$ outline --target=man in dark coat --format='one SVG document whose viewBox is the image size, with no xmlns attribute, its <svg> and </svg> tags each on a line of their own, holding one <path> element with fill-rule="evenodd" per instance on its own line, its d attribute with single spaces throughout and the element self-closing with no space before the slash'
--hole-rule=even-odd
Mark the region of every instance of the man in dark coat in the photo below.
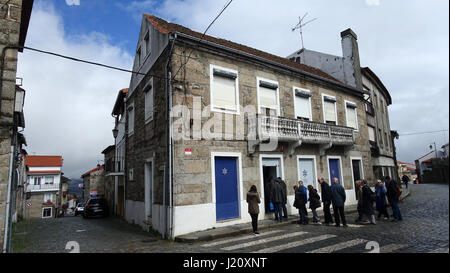
<svg viewBox="0 0 450 273">
<path fill-rule="evenodd" d="M 340 220 L 342 220 L 343 227 L 347 227 L 344 211 L 344 206 L 346 198 L 345 190 L 342 185 L 339 184 L 339 182 L 338 178 L 334 177 L 333 180 L 332 184 L 330 187 L 331 194 L 332 198 L 332 203 L 334 214 L 335 222 L 335 226 L 338 227 L 340 226 Z"/>
<path fill-rule="evenodd" d="M 308 185 L 309 198 L 308 199 L 311 211 L 312 211 L 313 217 L 313 221 L 314 223 L 318 223 L 320 222 L 320 218 L 317 213 L 316 209 L 320 207 L 321 207 L 320 197 L 317 192 L 317 191 L 312 185 Z"/>
<path fill-rule="evenodd" d="M 323 208 L 325 221 L 324 222 L 325 226 L 333 223 L 333 221 L 330 210 L 330 206 L 332 202 L 331 191 L 330 187 L 326 181 L 325 182 L 324 178 L 320 178 L 318 181 L 321 187 L 321 192 L 322 202 L 324 206 Z"/>
<path fill-rule="evenodd" d="M 362 195 L 361 206 L 363 215 L 365 215 L 371 220 L 366 220 L 366 221 L 362 223 L 366 224 L 376 224 L 375 219 L 375 217 L 373 207 L 374 197 L 374 193 L 370 188 L 368 185 L 366 180 L 362 180 Z"/>
<path fill-rule="evenodd" d="M 283 218 L 286 219 L 288 218 L 287 214 L 287 210 L 286 206 L 287 202 L 287 187 L 285 182 L 279 176 L 278 178 L 280 182 L 281 187 L 282 185 L 283 195 L 283 200 L 282 204 Z"/>
<path fill-rule="evenodd" d="M 283 191 L 282 187 L 280 183 L 280 179 L 276 178 L 271 190 L 271 202 L 273 203 L 275 211 L 275 220 L 281 222 L 282 222 L 282 203 L 284 198 Z"/>
<path fill-rule="evenodd" d="M 407 190 L 408 188 L 409 177 L 407 175 L 403 175 L 401 181 L 402 179 L 402 181 L 405 185 Z"/>
<path fill-rule="evenodd" d="M 398 206 L 399 198 L 399 192 L 397 188 L 396 182 L 391 180 L 389 176 L 386 176 L 384 180 L 385 180 L 385 184 L 387 189 L 387 197 L 388 201 L 392 208 L 393 214 L 394 219 L 392 220 L 393 222 L 402 220 L 402 216 L 400 210 Z"/>
</svg>

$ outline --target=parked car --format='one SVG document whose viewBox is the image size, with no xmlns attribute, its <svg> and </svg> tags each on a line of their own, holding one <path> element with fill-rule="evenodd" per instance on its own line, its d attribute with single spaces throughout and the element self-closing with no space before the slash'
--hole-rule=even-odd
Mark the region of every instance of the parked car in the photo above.
<svg viewBox="0 0 450 273">
<path fill-rule="evenodd" d="M 94 216 L 98 216 L 105 217 L 109 216 L 109 212 L 107 202 L 105 198 L 90 198 L 86 203 L 83 213 L 83 217 L 86 218 Z"/>
<path fill-rule="evenodd" d="M 75 206 L 75 210 L 74 212 L 75 216 L 76 216 L 83 213 L 84 209 L 84 204 L 82 203 L 78 203 L 76 207 Z"/>
</svg>

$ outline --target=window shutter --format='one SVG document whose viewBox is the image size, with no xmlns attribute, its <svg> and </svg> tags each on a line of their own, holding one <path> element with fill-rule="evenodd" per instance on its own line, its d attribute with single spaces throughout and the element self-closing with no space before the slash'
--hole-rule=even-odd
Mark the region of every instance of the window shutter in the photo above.
<svg viewBox="0 0 450 273">
<path fill-rule="evenodd" d="M 325 115 L 325 121 L 332 121 L 336 122 L 335 104 L 334 102 L 328 101 L 324 101 Z"/>
<path fill-rule="evenodd" d="M 228 77 L 223 77 L 215 75 L 213 81 L 213 103 L 214 107 L 219 108 L 230 110 L 237 110 L 237 105 L 235 85 L 235 79 Z"/>
<path fill-rule="evenodd" d="M 373 127 L 369 126 L 368 125 L 369 139 L 371 141 L 375 141 L 373 142 L 377 141 L 375 139 L 375 129 Z"/>
<path fill-rule="evenodd" d="M 264 87 L 260 86 L 259 89 L 260 107 L 263 107 L 275 109 L 279 106 L 278 105 L 276 93 L 276 89 L 271 89 Z"/>
<path fill-rule="evenodd" d="M 300 96 L 296 95 L 295 98 L 295 115 L 297 119 L 299 117 L 311 119 L 310 114 L 310 105 L 309 98 L 307 97 Z"/>
<path fill-rule="evenodd" d="M 347 125 L 348 127 L 357 128 L 356 108 L 351 107 L 347 106 Z"/>
</svg>

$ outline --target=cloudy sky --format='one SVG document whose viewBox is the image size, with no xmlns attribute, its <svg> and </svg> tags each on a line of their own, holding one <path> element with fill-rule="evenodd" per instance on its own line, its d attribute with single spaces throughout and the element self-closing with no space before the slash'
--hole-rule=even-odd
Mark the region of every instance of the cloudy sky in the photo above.
<svg viewBox="0 0 450 273">
<path fill-rule="evenodd" d="M 448 142 L 449 132 L 409 135 L 404 134 L 448 129 L 449 119 L 449 28 L 449 2 L 444 0 L 413 1 L 409 0 L 323 0 L 319 1 L 293 0 L 235 0 L 210 29 L 208 34 L 240 43 L 282 56 L 287 56 L 301 47 L 299 33 L 290 30 L 298 21 L 298 17 L 308 12 L 308 19 L 318 18 L 304 29 L 305 48 L 341 56 L 340 32 L 350 27 L 358 36 L 361 65 L 370 67 L 380 77 L 391 94 L 394 103 L 389 107 L 391 129 L 398 130 L 400 138 L 396 143 L 399 160 L 410 162 L 430 151 L 429 144 L 435 142 L 438 148 Z M 67 176 L 77 179 L 84 172 L 95 167 L 103 157 L 101 151 L 113 142 L 111 130 L 114 123 L 111 112 L 118 90 L 129 85 L 130 74 L 74 62 L 25 50 L 19 57 L 18 76 L 23 78 L 23 86 L 27 91 L 25 105 L 27 148 L 28 154 L 62 154 L 64 158 L 64 171 Z M 42 49 L 115 66 L 131 69 L 137 42 L 142 13 L 150 13 L 172 22 L 203 32 L 228 0 L 144 0 L 140 1 L 86 0 L 35 0 L 26 42 L 26 46 Z"/>
</svg>

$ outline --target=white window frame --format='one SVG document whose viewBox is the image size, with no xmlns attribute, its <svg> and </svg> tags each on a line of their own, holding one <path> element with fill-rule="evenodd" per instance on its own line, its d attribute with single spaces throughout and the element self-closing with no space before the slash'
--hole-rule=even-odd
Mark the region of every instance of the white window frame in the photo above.
<svg viewBox="0 0 450 273">
<path fill-rule="evenodd" d="M 280 116 L 280 110 L 279 91 L 279 85 L 278 81 L 270 80 L 265 78 L 259 77 L 256 78 L 257 92 L 257 102 L 258 106 L 257 113 L 260 114 L 261 114 L 260 95 L 259 97 L 260 91 L 260 85 L 259 87 L 260 80 L 271 83 L 275 84 L 278 86 L 276 90 L 276 94 L 277 106 L 276 108 L 277 116 Z M 270 108 L 268 109 L 272 109 L 274 108 Z"/>
<path fill-rule="evenodd" d="M 151 87 L 149 91 L 144 92 L 144 110 L 145 124 L 147 124 L 151 121 L 153 120 L 154 112 L 154 79 L 152 76 L 149 81 L 149 83 Z M 150 109 L 147 108 L 147 105 L 148 93 L 151 92 L 151 102 Z"/>
<path fill-rule="evenodd" d="M 127 106 L 126 111 L 127 111 L 128 125 L 127 130 L 128 128 L 128 136 L 130 136 L 134 134 L 135 120 L 135 112 L 134 101 Z M 130 131 L 130 113 L 132 111 L 133 111 L 132 120 L 133 118 L 133 125 Z M 127 110 L 131 107 L 132 107 L 132 110 Z"/>
<path fill-rule="evenodd" d="M 215 222 L 215 226 L 219 227 L 222 226 L 229 225 L 235 222 L 241 222 L 243 217 L 243 212 L 242 207 L 245 202 L 243 192 L 243 188 L 242 165 L 242 153 L 230 152 L 211 152 L 210 156 L 211 164 L 212 197 L 212 203 L 214 208 L 212 216 Z M 216 200 L 215 177 L 215 157 L 232 157 L 237 158 L 238 164 L 237 170 L 238 172 L 238 196 L 239 206 L 238 204 L 239 212 L 239 216 L 233 219 L 224 221 L 216 221 Z"/>
<path fill-rule="evenodd" d="M 345 109 L 346 119 L 346 126 L 349 127 L 348 124 L 348 119 L 347 102 L 353 104 L 355 104 L 357 106 L 357 103 L 352 101 L 346 100 L 344 100 Z M 355 131 L 359 131 L 358 116 L 358 107 L 355 108 L 355 114 L 356 128 L 354 128 Z M 352 126 L 351 128 L 353 128 Z"/>
<path fill-rule="evenodd" d="M 331 174 L 330 170 L 329 159 L 339 159 L 340 174 L 340 178 L 339 179 L 340 183 L 344 188 L 345 190 L 345 184 L 343 179 L 344 175 L 343 176 L 342 160 L 341 156 L 327 156 L 328 175 L 328 176 L 331 180 L 330 172 Z M 330 180 L 329 183 L 330 187 L 332 185 L 333 181 Z"/>
<path fill-rule="evenodd" d="M 42 209 L 42 215 L 41 213 L 42 218 L 52 218 L 53 212 L 53 208 L 51 207 L 45 207 L 43 208 Z M 44 217 L 44 210 L 47 210 L 45 209 L 50 209 L 50 216 Z"/>
<path fill-rule="evenodd" d="M 312 94 L 311 90 L 294 86 L 293 87 L 294 108 L 294 118 L 297 119 L 296 112 L 295 101 L 296 97 L 295 90 L 298 89 L 304 91 L 306 91 Z M 311 101 L 311 97 L 312 96 L 308 97 L 309 103 L 309 120 L 312 121 L 313 121 L 312 116 L 312 108 Z"/>
<path fill-rule="evenodd" d="M 49 199 L 52 203 L 53 201 L 53 194 L 49 193 L 44 193 L 44 203 L 46 203 Z M 50 195 L 50 198 L 46 198 L 45 199 L 46 195 Z"/>
<path fill-rule="evenodd" d="M 315 176 L 313 180 L 313 185 L 315 189 L 319 192 L 321 192 L 321 186 L 320 188 L 317 184 L 318 176 L 317 169 L 317 165 L 316 156 L 314 155 L 297 155 L 296 159 L 297 171 L 297 183 L 294 185 L 298 185 L 298 181 L 301 180 L 300 174 L 299 161 L 301 159 L 312 159 L 313 161 L 314 166 Z"/>
<path fill-rule="evenodd" d="M 325 96 L 334 98 L 336 101 L 334 103 L 335 110 L 335 114 L 336 124 L 334 125 L 339 125 L 338 119 L 337 106 L 337 101 L 336 96 L 334 96 L 322 93 L 321 95 L 322 97 L 322 102 L 323 118 L 323 122 L 326 123 L 325 108 L 325 100 L 324 98 Z"/>
<path fill-rule="evenodd" d="M 237 70 L 235 70 L 211 64 L 210 65 L 210 98 L 211 112 L 217 112 L 231 114 L 240 115 L 239 93 L 239 75 Z M 236 106 L 236 110 L 217 108 L 214 105 L 214 95 L 213 97 L 214 89 L 214 74 L 213 72 L 214 68 L 228 72 L 234 73 L 237 75 L 235 79 L 235 90 Z"/>
<path fill-rule="evenodd" d="M 264 201 L 263 201 L 265 197 L 264 190 L 264 185 L 263 166 L 263 159 L 266 158 L 272 158 L 279 159 L 280 161 L 280 167 L 281 177 L 284 181 L 284 169 L 283 154 L 260 154 L 259 156 L 260 176 L 260 187 L 258 191 L 260 194 L 261 200 L 261 204 L 260 210 L 264 211 Z"/>
<path fill-rule="evenodd" d="M 368 133 L 369 141 L 377 142 L 377 137 L 376 128 L 374 126 L 368 125 L 367 124 Z M 373 128 L 373 133 L 374 139 L 372 140 L 370 140 L 370 128 Z"/>
</svg>

